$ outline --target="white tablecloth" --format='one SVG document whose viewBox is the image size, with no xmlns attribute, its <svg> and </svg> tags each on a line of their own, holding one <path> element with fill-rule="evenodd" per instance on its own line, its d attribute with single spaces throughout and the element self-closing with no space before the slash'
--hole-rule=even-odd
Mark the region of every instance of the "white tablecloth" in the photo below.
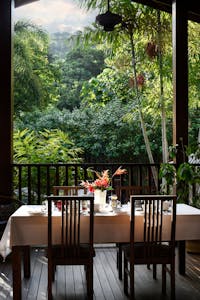
<svg viewBox="0 0 200 300">
<path fill-rule="evenodd" d="M 41 212 L 42 206 L 23 205 L 10 217 L 0 242 L 0 253 L 4 259 L 11 252 L 12 246 L 19 245 L 27 245 L 34 246 L 47 244 L 47 214 Z M 126 210 L 122 210 L 114 213 L 108 212 L 101 214 L 96 214 L 94 218 L 94 243 L 106 243 L 129 242 L 130 213 Z M 184 204 L 177 204 L 176 235 L 176 240 L 191 240 L 200 239 L 200 210 Z M 140 228 L 142 228 L 143 216 L 142 212 L 138 212 L 137 219 L 137 227 L 135 240 L 139 242 L 142 238 L 142 233 Z M 87 230 L 87 216 L 83 215 L 85 226 L 84 230 Z M 59 211 L 54 211 L 55 220 L 58 219 Z M 167 239 L 169 231 L 166 224 L 165 237 Z M 167 225 L 167 218 L 170 217 L 166 215 L 165 222 Z"/>
</svg>

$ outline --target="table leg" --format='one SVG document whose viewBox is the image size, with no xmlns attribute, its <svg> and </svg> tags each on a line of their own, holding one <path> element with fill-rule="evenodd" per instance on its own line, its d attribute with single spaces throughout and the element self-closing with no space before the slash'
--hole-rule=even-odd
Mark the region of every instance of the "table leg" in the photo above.
<svg viewBox="0 0 200 300">
<path fill-rule="evenodd" d="M 20 300 L 21 298 L 21 250 L 19 246 L 13 246 L 12 249 L 12 263 L 13 281 L 13 300 Z"/>
<path fill-rule="evenodd" d="M 24 273 L 24 277 L 26 278 L 30 278 L 31 271 L 30 266 L 30 246 L 24 246 L 22 247 L 23 253 L 23 261 Z"/>
<path fill-rule="evenodd" d="M 185 252 L 185 241 L 178 241 L 178 258 L 179 272 L 181 275 L 185 275 L 185 259 L 186 261 Z"/>
</svg>

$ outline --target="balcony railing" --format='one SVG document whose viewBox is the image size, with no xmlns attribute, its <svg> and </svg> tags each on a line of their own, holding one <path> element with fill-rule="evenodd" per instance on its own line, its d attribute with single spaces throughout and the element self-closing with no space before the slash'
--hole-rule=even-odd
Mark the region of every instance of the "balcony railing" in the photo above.
<svg viewBox="0 0 200 300">
<path fill-rule="evenodd" d="M 46 195 L 51 195 L 53 186 L 58 185 L 79 185 L 82 180 L 93 180 L 97 177 L 94 172 L 88 171 L 91 169 L 101 172 L 103 170 L 109 169 L 110 176 L 114 173 L 119 166 L 127 169 L 127 174 L 119 176 L 115 176 L 112 180 L 112 187 L 114 188 L 118 185 L 130 185 L 140 187 L 140 193 L 147 194 L 159 193 L 161 183 L 158 176 L 160 164 L 122 163 L 124 164 L 112 163 L 91 163 L 69 164 L 61 164 L 13 164 L 13 188 L 16 198 L 28 204 L 40 204 L 45 199 Z M 195 199 L 200 197 L 200 184 L 195 184 L 190 191 L 190 199 L 187 199 L 189 203 Z M 193 164 L 194 167 L 200 167 L 200 164 Z"/>
<path fill-rule="evenodd" d="M 131 163 L 121 164 L 113 163 L 114 164 L 105 163 L 65 164 L 13 164 L 13 179 L 14 193 L 18 199 L 28 204 L 40 204 L 46 196 L 52 194 L 52 187 L 55 185 L 79 185 L 81 180 L 94 180 L 96 177 L 94 172 L 87 171 L 89 169 L 93 169 L 100 172 L 105 169 L 109 169 L 109 174 L 112 175 L 119 166 L 127 169 L 127 174 L 119 176 L 115 176 L 112 180 L 113 189 L 117 185 L 132 185 L 141 187 L 141 193 L 153 193 L 159 190 L 160 183 L 157 175 L 157 181 L 155 184 L 155 177 L 153 174 L 158 174 L 159 168 L 159 164 L 139 164 Z"/>
</svg>

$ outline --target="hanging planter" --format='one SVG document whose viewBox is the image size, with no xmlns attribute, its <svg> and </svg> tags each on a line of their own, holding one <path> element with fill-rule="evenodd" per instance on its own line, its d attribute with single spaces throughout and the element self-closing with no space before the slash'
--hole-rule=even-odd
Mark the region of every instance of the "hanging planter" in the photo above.
<svg viewBox="0 0 200 300">
<path fill-rule="evenodd" d="M 110 9 L 109 0 L 108 1 L 108 8 L 107 12 L 103 14 L 99 14 L 96 18 L 96 22 L 100 25 L 103 26 L 105 31 L 113 31 L 115 26 L 118 24 L 120 24 L 122 21 L 122 17 L 120 15 L 110 12 Z"/>
</svg>

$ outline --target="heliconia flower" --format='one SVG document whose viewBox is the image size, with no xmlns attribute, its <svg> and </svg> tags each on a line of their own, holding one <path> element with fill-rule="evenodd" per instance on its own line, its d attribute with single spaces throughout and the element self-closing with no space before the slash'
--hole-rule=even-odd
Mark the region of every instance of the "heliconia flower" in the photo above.
<svg viewBox="0 0 200 300">
<path fill-rule="evenodd" d="M 157 55 L 158 57 L 159 51 L 157 44 L 155 42 L 151 41 L 150 43 L 149 41 L 146 47 L 146 52 L 147 54 L 150 58 L 151 59 L 155 58 Z"/>
<path fill-rule="evenodd" d="M 145 79 L 143 75 L 144 74 L 139 74 L 137 77 L 137 83 L 138 87 L 142 87 L 144 85 Z"/>
<path fill-rule="evenodd" d="M 121 169 L 121 165 L 115 172 L 112 176 L 113 177 L 117 175 L 120 175 L 128 173 L 127 172 L 127 170 L 125 169 Z"/>
<path fill-rule="evenodd" d="M 126 169 L 122 169 L 121 166 L 115 171 L 115 172 L 110 179 L 109 177 L 109 170 L 104 170 L 100 173 L 96 171 L 92 170 L 89 170 L 96 173 L 97 178 L 94 182 L 90 183 L 87 181 L 81 181 L 81 184 L 79 185 L 83 186 L 89 190 L 90 192 L 94 192 L 95 189 L 99 189 L 104 190 L 109 189 L 111 188 L 110 184 L 112 179 L 114 176 L 119 175 L 126 174 L 127 172 L 127 170 Z"/>
<path fill-rule="evenodd" d="M 89 192 L 92 192 L 93 193 L 95 189 L 91 186 L 88 187 Z"/>
</svg>

